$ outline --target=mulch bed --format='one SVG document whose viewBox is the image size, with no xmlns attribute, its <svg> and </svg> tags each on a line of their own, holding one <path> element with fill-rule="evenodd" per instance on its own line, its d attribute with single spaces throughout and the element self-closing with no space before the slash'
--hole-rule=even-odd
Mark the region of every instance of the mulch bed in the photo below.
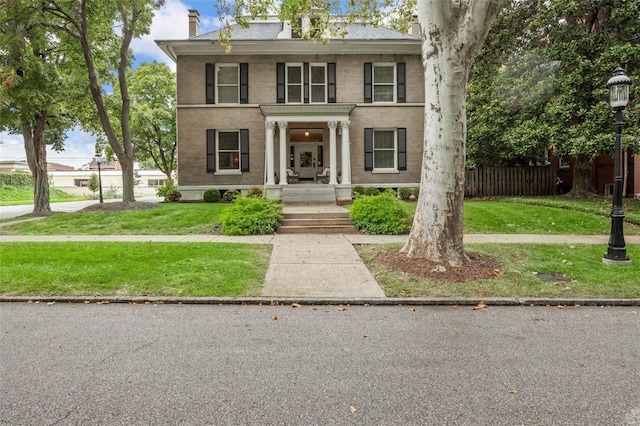
<svg viewBox="0 0 640 426">
<path fill-rule="evenodd" d="M 467 252 L 468 260 L 464 262 L 462 266 L 458 267 L 452 267 L 445 263 L 434 262 L 423 258 L 409 258 L 406 254 L 396 250 L 386 250 L 378 253 L 375 257 L 376 261 L 385 266 L 389 271 L 398 272 L 402 272 L 415 277 L 426 278 L 435 283 L 462 282 L 470 282 L 482 280 L 491 279 L 501 275 L 502 266 L 491 258 L 480 254 Z"/>
</svg>

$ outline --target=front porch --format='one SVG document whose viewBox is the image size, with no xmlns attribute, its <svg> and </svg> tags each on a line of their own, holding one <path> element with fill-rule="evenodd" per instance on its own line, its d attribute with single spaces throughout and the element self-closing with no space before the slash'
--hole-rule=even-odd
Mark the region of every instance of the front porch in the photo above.
<svg viewBox="0 0 640 426">
<path fill-rule="evenodd" d="M 298 184 L 265 186 L 266 193 L 270 197 L 278 199 L 287 205 L 334 204 L 344 202 L 351 201 L 352 197 L 351 190 L 351 185 L 332 184 L 300 183 Z"/>
</svg>

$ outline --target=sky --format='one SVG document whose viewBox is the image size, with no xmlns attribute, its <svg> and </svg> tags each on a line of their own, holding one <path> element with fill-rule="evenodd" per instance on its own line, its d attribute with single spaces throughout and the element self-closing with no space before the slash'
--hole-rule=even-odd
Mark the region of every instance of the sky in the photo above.
<svg viewBox="0 0 640 426">
<path fill-rule="evenodd" d="M 135 56 L 134 66 L 145 61 L 150 63 L 154 60 L 167 63 L 175 72 L 175 65 L 157 46 L 153 40 L 165 39 L 188 39 L 188 9 L 197 9 L 200 14 L 200 33 L 204 33 L 215 29 L 219 22 L 215 14 L 214 4 L 216 0 L 192 0 L 188 1 L 166 0 L 164 7 L 156 12 L 150 30 L 150 34 L 140 39 L 133 40 L 131 48 Z M 64 151 L 57 153 L 48 147 L 47 162 L 67 165 L 79 168 L 90 162 L 95 153 L 95 137 L 77 128 L 67 132 Z M 22 136 L 0 132 L 0 161 L 26 161 L 26 155 Z"/>
</svg>

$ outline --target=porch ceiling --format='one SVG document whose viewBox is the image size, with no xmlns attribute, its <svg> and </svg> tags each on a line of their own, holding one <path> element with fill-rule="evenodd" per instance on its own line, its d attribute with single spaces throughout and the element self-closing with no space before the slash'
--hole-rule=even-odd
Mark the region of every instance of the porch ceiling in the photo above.
<svg viewBox="0 0 640 426">
<path fill-rule="evenodd" d="M 313 120 L 314 121 L 322 121 L 343 120 L 348 119 L 356 104 L 297 104 L 293 105 L 287 104 L 270 104 L 259 106 L 265 118 L 275 120 L 273 121 L 282 120 L 292 122 L 297 122 Z"/>
</svg>

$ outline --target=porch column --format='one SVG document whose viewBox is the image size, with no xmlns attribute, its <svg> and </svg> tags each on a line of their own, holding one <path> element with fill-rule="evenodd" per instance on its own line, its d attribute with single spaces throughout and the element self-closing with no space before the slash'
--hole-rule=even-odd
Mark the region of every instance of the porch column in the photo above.
<svg viewBox="0 0 640 426">
<path fill-rule="evenodd" d="M 329 121 L 328 125 L 330 132 L 330 159 L 329 163 L 330 173 L 330 179 L 329 184 L 333 185 L 337 185 L 337 151 L 336 135 L 337 121 Z"/>
<path fill-rule="evenodd" d="M 280 178 L 279 185 L 287 185 L 287 175 L 286 171 L 287 165 L 286 137 L 286 130 L 288 126 L 288 122 L 284 121 L 278 122 L 279 130 L 279 174 Z"/>
<path fill-rule="evenodd" d="M 350 134 L 349 136 L 350 121 L 341 121 L 342 136 L 341 145 L 342 166 L 341 175 L 342 179 L 341 184 L 351 184 L 351 170 L 350 166 L 351 162 L 350 157 Z"/>
<path fill-rule="evenodd" d="M 266 162 L 265 166 L 266 180 L 267 185 L 275 185 L 274 176 L 274 134 L 275 122 L 271 121 L 265 121 L 266 131 Z"/>
</svg>

